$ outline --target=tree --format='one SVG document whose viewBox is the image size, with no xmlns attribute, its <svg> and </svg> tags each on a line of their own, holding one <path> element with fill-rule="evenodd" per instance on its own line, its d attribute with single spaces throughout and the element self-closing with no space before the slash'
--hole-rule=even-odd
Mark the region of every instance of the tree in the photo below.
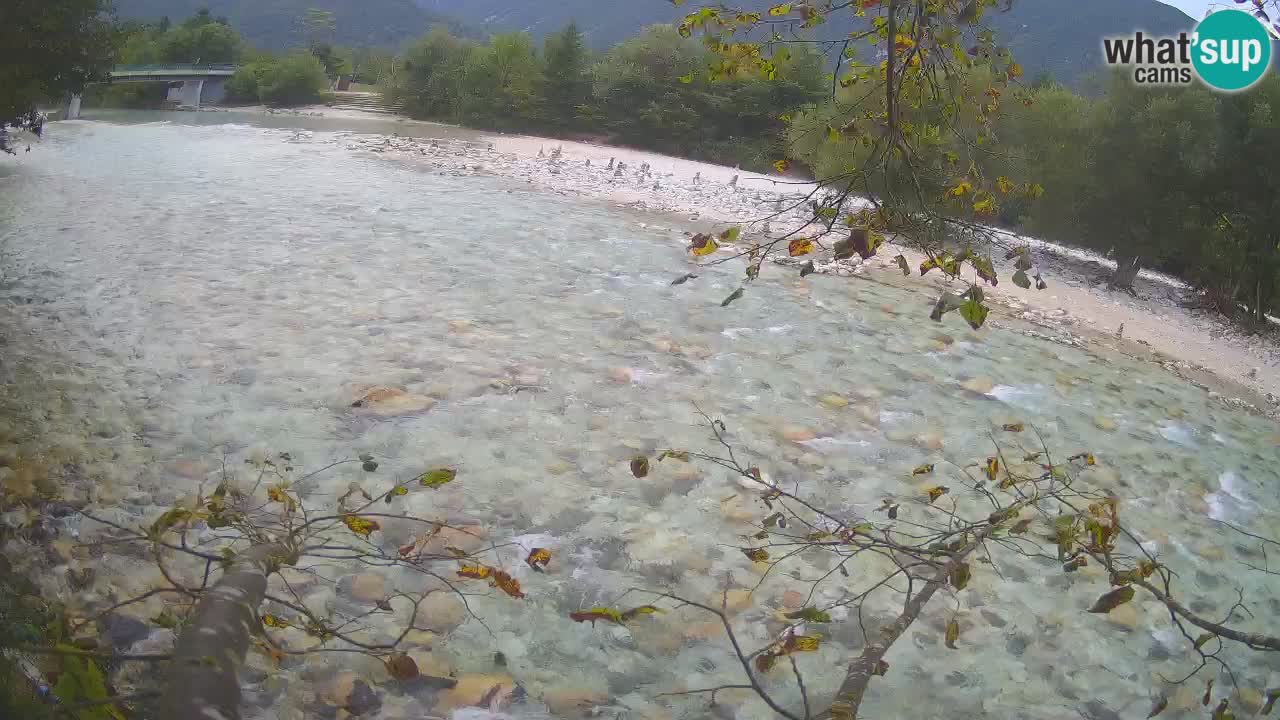
<svg viewBox="0 0 1280 720">
<path fill-rule="evenodd" d="M 306 51 L 297 51 L 265 66 L 258 78 L 259 97 L 262 101 L 274 105 L 299 105 L 319 101 L 322 92 L 329 86 L 323 67 L 315 57 Z"/>
<path fill-rule="evenodd" d="M 548 36 L 544 42 L 543 63 L 543 73 L 538 84 L 538 99 L 543 122 L 560 131 L 571 130 L 577 125 L 580 108 L 590 100 L 591 85 L 582 33 L 574 23 L 570 23 L 560 32 Z"/>
<path fill-rule="evenodd" d="M 107 7 L 103 0 L 11 0 L 0 5 L 0 149 L 12 153 L 4 127 L 9 125 L 39 132 L 43 121 L 35 110 L 41 102 L 61 100 L 66 93 L 80 93 L 89 82 L 104 78 L 114 60 L 113 30 L 105 15 Z"/>
<path fill-rule="evenodd" d="M 536 56 L 529 36 L 525 33 L 507 33 L 493 36 L 488 44 L 472 48 L 466 59 L 461 80 L 458 111 L 463 122 L 489 128 L 512 128 L 528 122 L 533 116 L 538 68 Z"/>
<path fill-rule="evenodd" d="M 222 21 L 212 18 L 206 9 L 157 38 L 158 62 L 214 64 L 234 63 L 239 59 L 243 44 L 238 32 Z"/>
<path fill-rule="evenodd" d="M 403 102 L 411 114 L 418 117 L 458 120 L 457 108 L 463 69 L 472 49 L 472 44 L 452 36 L 444 26 L 436 25 L 425 36 L 411 45 L 400 59 L 398 65 L 387 82 L 386 94 L 391 99 Z"/>
</svg>

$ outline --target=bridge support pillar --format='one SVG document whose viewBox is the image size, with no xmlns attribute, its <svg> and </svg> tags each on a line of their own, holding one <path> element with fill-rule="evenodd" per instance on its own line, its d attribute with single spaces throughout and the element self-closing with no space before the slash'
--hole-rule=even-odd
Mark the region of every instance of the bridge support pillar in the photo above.
<svg viewBox="0 0 1280 720">
<path fill-rule="evenodd" d="M 65 98 L 62 110 L 61 119 L 66 120 L 72 120 L 81 118 L 81 108 L 82 96 L 78 94 L 69 94 Z"/>
<path fill-rule="evenodd" d="M 195 110 L 199 110 L 201 106 L 201 99 L 204 83 L 204 79 L 183 81 L 180 105 Z"/>
</svg>

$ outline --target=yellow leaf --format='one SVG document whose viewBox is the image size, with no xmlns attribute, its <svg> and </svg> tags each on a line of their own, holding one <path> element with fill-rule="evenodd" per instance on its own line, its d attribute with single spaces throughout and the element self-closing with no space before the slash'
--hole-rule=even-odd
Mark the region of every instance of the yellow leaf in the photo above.
<svg viewBox="0 0 1280 720">
<path fill-rule="evenodd" d="M 742 548 L 742 552 L 746 555 L 746 557 L 754 562 L 765 562 L 769 560 L 769 555 L 766 549 L 760 548 Z"/>
<path fill-rule="evenodd" d="M 790 162 L 785 159 L 781 159 L 776 161 L 772 164 L 775 170 L 779 173 L 785 173 L 790 167 Z"/>
<path fill-rule="evenodd" d="M 984 471 L 989 481 L 995 481 L 999 468 L 999 461 L 997 457 L 988 457 L 985 462 Z"/>
<path fill-rule="evenodd" d="M 739 226 L 733 226 L 725 230 L 719 234 L 719 238 L 722 242 L 731 243 L 735 241 L 739 237 L 741 230 Z"/>
<path fill-rule="evenodd" d="M 783 645 L 782 650 L 784 654 L 796 652 L 817 651 L 820 645 L 821 638 L 817 636 L 803 635 L 789 635 Z"/>
<path fill-rule="evenodd" d="M 595 607 L 588 610 L 570 613 L 569 617 L 576 622 L 591 622 L 593 626 L 597 620 L 605 620 L 619 625 L 623 623 L 623 617 L 620 612 L 611 608 L 603 607 Z"/>
<path fill-rule="evenodd" d="M 934 469 L 934 464 L 924 464 L 913 469 L 912 474 L 914 476 L 932 473 Z"/>
<path fill-rule="evenodd" d="M 493 585 L 497 587 L 510 596 L 517 599 L 525 597 L 525 593 L 522 592 L 519 582 L 506 572 L 501 570 L 494 569 L 492 573 L 491 581 Z"/>
<path fill-rule="evenodd" d="M 418 479 L 421 486 L 431 488 L 438 488 L 453 481 L 456 477 L 457 471 L 450 468 L 438 468 L 429 471 L 420 476 Z"/>
<path fill-rule="evenodd" d="M 1009 65 L 1007 72 L 1010 79 L 1015 79 L 1022 76 L 1023 72 L 1022 69 L 1018 63 L 1014 62 Z"/>
<path fill-rule="evenodd" d="M 494 569 L 486 565 L 479 564 L 475 565 L 464 565 L 459 568 L 456 573 L 458 576 L 473 579 L 488 579 L 491 575 Z"/>
<path fill-rule="evenodd" d="M 1007 194 L 1014 188 L 1014 184 L 1006 176 L 999 176 L 997 179 L 997 186 L 1001 193 Z"/>
<path fill-rule="evenodd" d="M 551 560 L 551 555 L 550 551 L 544 548 L 533 548 L 530 552 L 526 559 L 527 564 L 536 571 L 543 572 Z"/>
<path fill-rule="evenodd" d="M 957 649 L 955 643 L 959 636 L 960 628 L 956 619 L 952 618 L 947 624 L 945 631 L 944 640 L 945 646 L 950 649 Z"/>
<path fill-rule="evenodd" d="M 694 78 L 694 74 L 691 72 L 687 74 L 678 78 L 679 82 L 686 84 L 691 84 Z"/>
<path fill-rule="evenodd" d="M 950 489 L 945 486 L 937 486 L 926 489 L 926 493 L 930 505 L 943 495 L 947 493 Z"/>
<path fill-rule="evenodd" d="M 972 207 L 975 214 L 982 215 L 993 215 L 995 212 L 995 207 L 994 198 L 989 195 L 985 195 L 974 203 Z"/>
<path fill-rule="evenodd" d="M 663 610 L 653 605 L 644 605 L 626 611 L 621 613 L 621 621 L 628 621 L 640 617 L 650 615 L 663 613 Z"/>
<path fill-rule="evenodd" d="M 689 246 L 689 250 L 694 256 L 701 257 L 714 253 L 719 247 L 714 238 L 709 235 L 699 233 L 694 235 Z"/>
<path fill-rule="evenodd" d="M 1023 432 L 1024 428 L 1024 424 L 1019 422 L 1020 423 L 1012 423 L 1004 424 L 1002 427 L 1003 431 L 1017 433 Z"/>
<path fill-rule="evenodd" d="M 972 184 L 966 179 L 962 179 L 953 186 L 947 191 L 948 195 L 955 197 L 961 197 L 972 191 Z"/>
<path fill-rule="evenodd" d="M 373 531 L 380 530 L 380 525 L 375 521 L 355 515 L 349 514 L 342 517 L 343 523 L 354 533 L 362 537 L 368 538 Z"/>
<path fill-rule="evenodd" d="M 791 12 L 793 6 L 789 3 L 775 5 L 769 8 L 768 13 L 770 16 L 777 17 L 785 16 Z"/>
<path fill-rule="evenodd" d="M 281 617 L 271 614 L 265 614 L 261 616 L 261 623 L 266 627 L 279 628 L 286 628 L 291 627 L 290 623 Z"/>
<path fill-rule="evenodd" d="M 814 244 L 811 240 L 803 238 L 797 238 L 790 241 L 788 245 L 788 250 L 789 256 L 793 257 L 802 256 L 814 252 Z"/>
</svg>

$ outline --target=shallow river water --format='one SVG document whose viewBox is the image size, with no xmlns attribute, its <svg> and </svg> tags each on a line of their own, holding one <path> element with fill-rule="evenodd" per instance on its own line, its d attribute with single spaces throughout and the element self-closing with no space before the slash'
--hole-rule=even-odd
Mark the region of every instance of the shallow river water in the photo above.
<svg viewBox="0 0 1280 720">
<path fill-rule="evenodd" d="M 58 395 L 58 412 L 29 409 L 95 482 L 95 508 L 132 524 L 148 521 L 216 476 L 223 461 L 240 473 L 246 457 L 287 451 L 304 468 L 367 451 L 381 463 L 373 477 L 343 465 L 303 487 L 307 503 L 323 507 L 358 479 L 374 487 L 442 464 L 459 468 L 458 480 L 437 492 L 411 494 L 404 506 L 422 516 L 482 524 L 491 540 L 552 549 L 551 573 L 531 573 L 514 549 L 499 555 L 529 595 L 519 602 L 470 587 L 473 618 L 439 626 L 431 656 L 459 674 L 510 674 L 536 706 L 544 697 L 563 718 L 570 698 L 588 698 L 604 717 L 773 717 L 747 694 L 725 694 L 713 711 L 702 698 L 663 698 L 660 693 L 743 681 L 727 642 L 707 616 L 680 609 L 628 629 L 570 622 L 568 612 L 614 601 L 630 586 L 658 589 L 717 604 L 723 590 L 755 587 L 761 572 L 737 548 L 766 511 L 723 469 L 665 461 L 643 480 L 631 476 L 627 459 L 662 448 L 714 449 L 695 407 L 724 418 L 735 444 L 773 477 L 845 514 L 870 517 L 885 496 L 916 497 L 923 486 L 910 470 L 921 463 L 964 465 L 990 454 L 989 433 L 1010 421 L 1035 426 L 1062 454 L 1090 450 L 1099 460 L 1083 477 L 1121 497 L 1130 524 L 1181 577 L 1182 596 L 1210 616 L 1226 613 L 1242 587 L 1254 618 L 1239 623 L 1274 630 L 1276 584 L 1241 563 L 1261 563 L 1255 545 L 1211 522 L 1213 516 L 1274 537 L 1280 534 L 1276 424 L 1227 407 L 1153 364 L 1030 338 L 1008 317 L 973 333 L 956 316 L 939 326 L 926 320 L 930 298 L 881 282 L 770 271 L 729 308 L 719 306 L 743 271 L 731 262 L 677 288 L 669 281 L 690 269 L 679 222 L 540 191 L 517 179 L 455 175 L 353 149 L 334 131 L 299 134 L 258 121 L 155 116 L 56 124 L 33 153 L 0 161 L 6 403 Z M 873 685 L 867 718 L 1143 718 L 1161 682 L 1193 669 L 1191 644 L 1174 631 L 1161 607 L 1145 601 L 1115 620 L 1083 611 L 1108 585 L 1097 573 L 1066 575 L 1054 564 L 995 554 L 996 568 L 979 564 L 969 590 L 939 599 L 889 656 L 892 671 Z M 369 717 L 410 718 L 447 715 L 438 692 L 400 689 L 345 653 L 263 665 L 246 677 L 250 717 L 326 717 L 315 691 L 335 669 L 353 668 L 369 677 L 382 704 Z M 806 556 L 775 570 L 749 599 L 735 594 L 735 630 L 752 650 L 769 642 L 784 595 L 830 567 Z M 829 697 L 863 633 L 837 611 L 820 650 L 797 657 L 812 698 Z M 1280 685 L 1280 661 L 1235 653 L 1235 680 L 1253 691 Z M 403 391 L 400 411 L 377 414 L 350 407 L 370 385 Z M 146 562 L 107 555 L 97 581 L 127 587 Z M 828 605 L 875 574 L 874 564 L 818 595 Z M 900 597 L 887 593 L 867 603 L 866 617 L 881 622 L 897 613 Z M 943 649 L 941 628 L 957 609 L 964 628 L 958 651 Z M 309 600 L 338 608 L 348 601 L 343 583 L 315 589 Z M 788 672 L 776 670 L 764 682 L 795 708 Z M 24 367 L 19 348 L 46 353 L 47 364 Z M 1197 685 L 1194 708 L 1173 706 L 1169 716 L 1201 717 Z M 8 441 L 33 443 L 6 418 Z M 58 413 L 80 418 L 77 427 L 57 427 Z M 402 541 L 407 531 L 390 522 L 384 531 Z"/>
</svg>

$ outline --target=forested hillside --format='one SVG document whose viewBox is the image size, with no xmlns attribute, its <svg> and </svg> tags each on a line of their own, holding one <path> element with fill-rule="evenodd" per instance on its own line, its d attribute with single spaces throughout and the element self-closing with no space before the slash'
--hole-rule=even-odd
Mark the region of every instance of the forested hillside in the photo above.
<svg viewBox="0 0 1280 720">
<path fill-rule="evenodd" d="M 1181 11 L 1153 0 L 1017 0 L 1008 13 L 990 13 L 986 19 L 1010 46 L 1030 78 L 1049 70 L 1057 80 L 1071 85 L 1099 66 L 1101 37 L 1142 29 L 1148 33 L 1169 34 L 1190 28 L 1194 22 Z M 486 32 L 526 31 L 538 38 L 558 30 L 572 20 L 581 28 L 588 46 L 603 50 L 635 34 L 644 25 L 679 21 L 694 3 L 676 7 L 666 0 L 558 0 L 554 2 L 522 0 L 417 0 L 428 11 L 452 15 Z M 851 28 L 832 25 L 816 30 L 816 37 L 843 38 Z M 772 4 L 769 0 L 746 0 L 742 5 L 762 9 Z"/>
<path fill-rule="evenodd" d="M 167 17 L 176 22 L 206 7 L 214 17 L 225 17 L 250 45 L 269 50 L 305 45 L 306 41 L 299 21 L 308 9 L 313 8 L 334 13 L 335 28 L 332 41 L 339 45 L 397 48 L 406 40 L 421 36 L 434 24 L 446 24 L 455 35 L 470 36 L 477 34 L 455 19 L 423 9 L 410 0 L 116 0 L 114 7 L 121 18 L 152 21 Z"/>
</svg>

